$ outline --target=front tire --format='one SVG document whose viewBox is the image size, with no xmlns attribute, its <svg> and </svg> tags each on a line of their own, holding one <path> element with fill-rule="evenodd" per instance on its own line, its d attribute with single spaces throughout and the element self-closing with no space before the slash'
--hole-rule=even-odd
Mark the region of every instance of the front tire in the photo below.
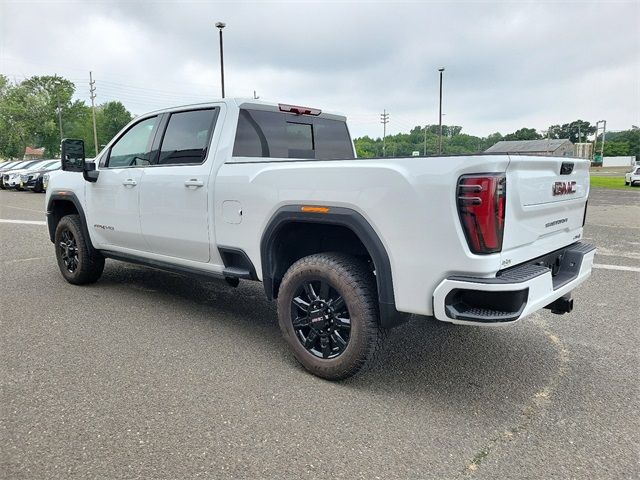
<svg viewBox="0 0 640 480">
<path fill-rule="evenodd" d="M 81 221 L 79 215 L 66 215 L 58 222 L 55 234 L 55 244 L 57 261 L 62 275 L 68 282 L 77 285 L 82 285 L 96 282 L 102 274 L 104 267 L 105 259 L 101 254 L 93 250 L 89 243 L 89 239 L 85 238 L 82 232 Z"/>
<path fill-rule="evenodd" d="M 351 256 L 335 253 L 323 253 L 305 257 L 293 264 L 286 273 L 280 286 L 278 300 L 278 313 L 280 328 L 294 355 L 304 368 L 315 375 L 330 380 L 341 380 L 354 375 L 372 363 L 381 349 L 386 332 L 379 324 L 378 301 L 375 278 L 367 263 Z"/>
</svg>

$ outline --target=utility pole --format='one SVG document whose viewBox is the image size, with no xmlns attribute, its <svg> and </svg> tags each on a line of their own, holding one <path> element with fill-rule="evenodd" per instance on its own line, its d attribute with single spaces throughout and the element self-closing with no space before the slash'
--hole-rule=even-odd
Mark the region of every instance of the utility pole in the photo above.
<svg viewBox="0 0 640 480">
<path fill-rule="evenodd" d="M 389 121 L 389 115 L 386 111 L 386 108 L 381 115 L 381 122 L 383 125 L 383 157 L 387 156 L 386 155 L 386 125 Z"/>
<path fill-rule="evenodd" d="M 445 69 L 444 67 L 441 67 L 437 70 L 440 72 L 439 95 L 439 155 L 443 154 L 442 153 L 442 136 L 443 132 L 442 127 L 442 104 L 443 82 L 443 73 Z"/>
<path fill-rule="evenodd" d="M 92 109 L 93 131 L 94 138 L 95 156 L 97 157 L 98 153 L 97 130 L 96 126 L 95 105 L 94 99 L 96 98 L 95 89 L 96 91 L 95 82 L 92 78 L 92 73 L 90 70 L 90 83 L 89 81 L 90 89 L 90 94 Z"/>
<path fill-rule="evenodd" d="M 427 126 L 425 126 L 424 129 L 424 146 L 423 155 L 426 156 L 427 144 Z"/>
<path fill-rule="evenodd" d="M 581 123 L 578 123 L 578 143 L 581 143 Z"/>
<path fill-rule="evenodd" d="M 61 113 L 61 108 L 59 100 L 59 97 L 57 100 L 57 107 L 58 119 L 59 125 L 60 135 L 61 143 L 63 139 L 62 118 Z"/>
<path fill-rule="evenodd" d="M 226 24 L 222 22 L 218 22 L 214 25 L 219 29 L 219 45 L 220 55 L 221 77 L 221 83 L 222 97 L 224 100 L 225 96 L 224 73 L 223 48 L 223 35 L 222 30 L 225 28 Z"/>
<path fill-rule="evenodd" d="M 547 132 L 547 149 L 546 154 L 549 155 L 550 151 L 550 139 L 551 127 L 548 127 Z"/>
</svg>

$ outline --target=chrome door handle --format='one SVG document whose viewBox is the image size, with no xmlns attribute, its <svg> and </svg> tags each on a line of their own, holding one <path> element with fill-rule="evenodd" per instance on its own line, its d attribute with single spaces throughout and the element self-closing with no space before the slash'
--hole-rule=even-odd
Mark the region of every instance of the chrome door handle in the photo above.
<svg viewBox="0 0 640 480">
<path fill-rule="evenodd" d="M 191 179 L 184 182 L 185 187 L 194 187 L 198 188 L 204 186 L 204 182 L 200 180 L 196 179 Z"/>
<path fill-rule="evenodd" d="M 131 179 L 126 179 L 128 180 L 125 180 L 121 183 L 125 186 L 132 186 L 132 187 L 137 185 L 137 183 L 135 180 Z"/>
</svg>

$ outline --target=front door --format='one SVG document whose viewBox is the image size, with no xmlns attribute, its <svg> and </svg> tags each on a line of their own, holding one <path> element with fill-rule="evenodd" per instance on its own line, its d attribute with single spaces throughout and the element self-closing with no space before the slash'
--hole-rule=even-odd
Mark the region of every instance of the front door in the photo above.
<svg viewBox="0 0 640 480">
<path fill-rule="evenodd" d="M 99 175 L 96 183 L 87 183 L 86 192 L 87 211 L 89 225 L 100 248 L 108 248 L 112 246 L 143 251 L 149 250 L 141 233 L 139 215 L 139 192 L 145 167 L 149 164 L 150 151 L 158 117 L 150 117 L 142 120 L 131 127 L 113 144 L 98 167 Z"/>
</svg>

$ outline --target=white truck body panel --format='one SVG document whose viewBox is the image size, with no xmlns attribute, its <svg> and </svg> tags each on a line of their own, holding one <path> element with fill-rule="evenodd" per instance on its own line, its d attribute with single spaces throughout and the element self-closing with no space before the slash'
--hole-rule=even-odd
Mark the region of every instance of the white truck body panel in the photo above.
<svg viewBox="0 0 640 480">
<path fill-rule="evenodd" d="M 348 208 L 363 216 L 382 242 L 391 266 L 396 309 L 401 312 L 432 316 L 445 321 L 455 321 L 446 315 L 443 307 L 446 295 L 466 282 L 447 280 L 454 275 L 492 279 L 501 269 L 522 263 L 570 245 L 580 239 L 589 184 L 588 162 L 579 159 L 482 155 L 423 158 L 418 157 L 373 159 L 321 160 L 243 157 L 232 155 L 240 108 L 250 103 L 239 100 L 225 100 L 207 105 L 221 109 L 204 163 L 196 165 L 152 165 L 123 168 L 102 168 L 101 159 L 119 137 L 113 139 L 97 159 L 98 182 L 86 183 L 80 174 L 65 171 L 50 177 L 46 202 L 57 192 L 72 192 L 83 204 L 90 238 L 96 249 L 118 252 L 209 272 L 222 272 L 225 268 L 218 247 L 231 247 L 243 251 L 253 264 L 257 278 L 262 279 L 261 239 L 270 221 L 280 208 L 291 205 L 317 205 Z M 505 228 L 502 252 L 484 255 L 471 253 L 458 214 L 458 180 L 463 174 L 504 173 L 507 181 Z M 588 277 L 594 253 L 587 255 L 577 278 L 556 291 L 544 274 L 527 282 L 531 299 L 519 319 L 565 294 Z M 553 182 L 575 182 L 575 194 L 559 197 L 552 195 Z M 559 163 L 570 161 L 575 165 L 572 174 L 559 176 Z M 251 100 L 251 107 L 273 110 L 274 105 Z M 510 288 L 503 284 L 468 288 L 501 290 Z M 341 119 L 337 114 L 326 118 Z M 151 114 L 133 120 L 138 122 Z"/>
</svg>

